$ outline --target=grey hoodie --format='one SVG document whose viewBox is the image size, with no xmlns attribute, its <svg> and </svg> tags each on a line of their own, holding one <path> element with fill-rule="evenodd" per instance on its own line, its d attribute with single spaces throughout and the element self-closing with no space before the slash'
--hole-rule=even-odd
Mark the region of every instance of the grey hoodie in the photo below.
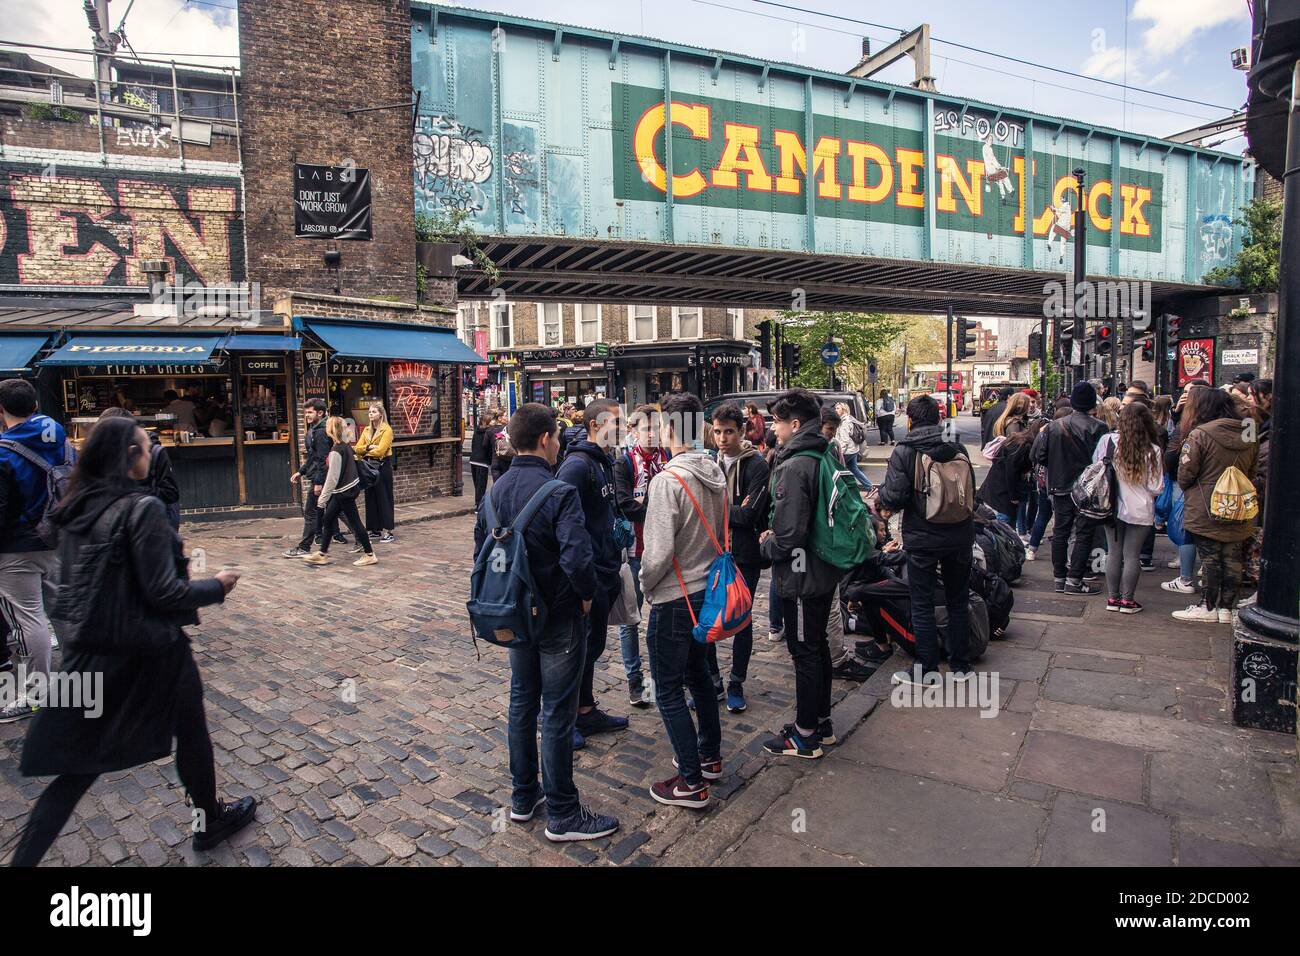
<svg viewBox="0 0 1300 956">
<path fill-rule="evenodd" d="M 687 593 L 694 594 L 704 589 L 708 569 L 718 553 L 711 538 L 676 475 L 680 475 L 689 487 L 720 543 L 722 539 L 725 479 L 719 465 L 705 452 L 692 450 L 674 456 L 650 482 L 647 495 L 640 577 L 643 593 L 651 606 L 683 598 L 683 593 L 673 567 L 673 557 L 677 558 Z"/>
</svg>

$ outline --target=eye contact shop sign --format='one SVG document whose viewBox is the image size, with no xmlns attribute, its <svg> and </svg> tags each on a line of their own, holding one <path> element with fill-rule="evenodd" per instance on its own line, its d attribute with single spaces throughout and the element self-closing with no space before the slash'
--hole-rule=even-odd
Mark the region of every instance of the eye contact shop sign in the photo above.
<svg viewBox="0 0 1300 956">
<path fill-rule="evenodd" d="M 322 238 L 340 240 L 368 240 L 372 239 L 371 220 L 371 188 L 368 169 L 351 166 L 326 166 L 294 164 L 295 238 Z"/>
</svg>

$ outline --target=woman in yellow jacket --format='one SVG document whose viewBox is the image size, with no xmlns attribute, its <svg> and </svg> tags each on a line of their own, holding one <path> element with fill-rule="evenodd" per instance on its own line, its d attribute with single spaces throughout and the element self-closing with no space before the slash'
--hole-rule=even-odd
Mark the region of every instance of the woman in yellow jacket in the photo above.
<svg viewBox="0 0 1300 956">
<path fill-rule="evenodd" d="M 367 426 L 363 429 L 354 447 L 357 456 L 379 467 L 379 480 L 365 491 L 365 519 L 367 531 L 382 543 L 389 543 L 395 540 L 393 452 L 392 448 L 394 433 L 387 420 L 385 409 L 380 402 L 369 405 Z"/>
</svg>

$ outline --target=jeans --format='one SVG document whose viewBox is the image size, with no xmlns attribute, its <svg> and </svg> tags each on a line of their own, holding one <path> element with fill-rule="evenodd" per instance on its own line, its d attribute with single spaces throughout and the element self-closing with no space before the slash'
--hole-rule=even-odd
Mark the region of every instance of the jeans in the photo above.
<svg viewBox="0 0 1300 956">
<path fill-rule="evenodd" d="M 1036 513 L 1031 529 L 1029 547 L 1036 549 L 1040 546 L 1053 511 L 1050 494 L 1045 490 L 1036 490 L 1036 496 L 1037 500 Z"/>
<path fill-rule="evenodd" d="M 619 625 L 620 647 L 627 681 L 630 687 L 643 686 L 642 661 L 640 653 L 639 625 Z M 640 582 L 641 558 L 629 556 L 628 561 L 634 581 L 638 609 L 642 606 L 644 598 Z"/>
<path fill-rule="evenodd" d="M 53 570 L 56 554 L 53 550 L 25 552 L 0 553 L 0 612 L 7 629 L 7 641 L 15 646 L 20 660 L 29 675 L 39 673 L 48 677 L 51 670 L 52 637 L 43 597 L 44 580 Z M 14 702 L 24 700 L 24 690 L 19 687 Z"/>
<path fill-rule="evenodd" d="M 348 493 L 331 495 L 324 511 L 320 550 L 322 554 L 326 554 L 338 528 L 340 514 L 344 519 L 367 555 L 373 554 L 373 548 L 365 527 L 362 523 L 356 502 L 356 490 Z"/>
<path fill-rule="evenodd" d="M 1014 526 L 1012 517 L 1004 513 L 995 511 L 996 516 L 999 521 Z"/>
<path fill-rule="evenodd" d="M 303 509 L 304 517 L 303 534 L 296 548 L 305 551 L 310 550 L 313 543 L 321 538 L 324 525 L 322 512 L 318 504 L 318 496 L 311 485 L 304 485 L 304 492 L 305 496 Z"/>
<path fill-rule="evenodd" d="M 1078 514 L 1069 493 L 1051 495 L 1055 522 L 1052 538 L 1052 557 L 1054 577 L 1058 580 L 1067 579 L 1074 583 L 1080 582 L 1085 574 L 1098 522 Z"/>
<path fill-rule="evenodd" d="M 883 446 L 887 442 L 894 443 L 894 420 L 895 416 L 892 414 L 882 414 L 877 415 L 876 422 L 880 436 L 880 442 Z"/>
<path fill-rule="evenodd" d="M 796 724 L 801 732 L 814 733 L 820 721 L 830 716 L 830 702 L 833 668 L 827 636 L 827 624 L 834 592 L 823 595 L 807 596 L 797 599 L 782 599 L 786 643 L 794 664 L 796 699 Z M 799 613 L 802 607 L 802 623 Z"/>
<path fill-rule="evenodd" d="M 590 708 L 595 706 L 594 687 L 594 674 L 595 668 L 606 647 L 609 614 L 611 605 L 611 596 L 598 585 L 590 611 L 584 620 L 586 631 L 586 652 L 579 701 L 579 707 Z"/>
<path fill-rule="evenodd" d="M 218 818 L 213 750 L 206 724 L 202 684 L 197 667 L 191 658 L 179 681 L 176 696 L 175 733 L 176 743 L 175 762 L 178 775 L 195 808 L 202 809 L 208 822 Z M 12 860 L 11 866 L 30 867 L 38 864 L 71 815 L 76 805 L 97 778 L 97 774 L 64 774 L 54 778 L 33 807 Z"/>
<path fill-rule="evenodd" d="M 694 639 L 691 608 L 698 616 L 705 592 L 701 591 L 691 595 L 689 608 L 685 597 L 651 606 L 646 635 L 646 641 L 655 688 L 656 703 L 677 759 L 679 775 L 686 784 L 693 787 L 702 784 L 701 761 L 721 759 L 721 731 L 718 704 L 708 668 L 706 647 Z M 687 686 L 691 691 L 699 722 L 698 731 L 687 706 L 684 690 Z"/>
<path fill-rule="evenodd" d="M 1146 532 L 1140 552 L 1140 560 L 1143 565 L 1149 564 L 1153 561 L 1156 538 L 1155 525 L 1146 526 Z"/>
<path fill-rule="evenodd" d="M 753 624 L 751 615 L 750 623 L 731 639 L 731 664 L 728 685 L 728 689 L 741 690 L 747 677 L 748 666 L 752 655 L 753 643 Z M 738 565 L 737 569 L 749 587 L 752 595 L 756 593 L 761 574 L 761 568 L 756 565 Z M 717 644 L 711 643 L 706 647 L 710 674 L 715 684 L 720 683 L 721 679 L 717 656 Z"/>
<path fill-rule="evenodd" d="M 872 489 L 872 483 L 866 475 L 862 472 L 859 460 L 857 454 L 845 455 L 845 463 L 847 468 L 853 475 L 864 491 L 868 491 Z"/>
<path fill-rule="evenodd" d="M 768 597 L 768 605 L 769 627 L 771 631 L 780 632 L 784 629 L 784 617 L 781 599 L 777 593 L 775 575 L 772 576 L 769 582 Z"/>
<path fill-rule="evenodd" d="M 1180 565 L 1180 577 L 1184 582 L 1194 582 L 1196 573 L 1197 551 L 1189 533 L 1186 543 L 1178 547 L 1178 554 Z"/>
<path fill-rule="evenodd" d="M 535 646 L 509 649 L 511 675 L 508 726 L 509 763 L 515 802 L 527 806 L 536 793 L 539 767 L 538 717 L 541 713 L 541 777 L 550 821 L 565 820 L 577 811 L 580 799 L 573 778 L 573 735 L 586 646 L 584 620 L 576 615 L 551 625 Z"/>
<path fill-rule="evenodd" d="M 1210 609 L 1232 609 L 1236 605 L 1242 577 L 1246 541 L 1222 542 L 1195 533 L 1192 538 L 1201 567 L 1202 586 L 1205 606 Z"/>
<path fill-rule="evenodd" d="M 949 663 L 953 671 L 969 670 L 968 591 L 972 555 L 970 546 L 963 545 L 951 549 L 931 551 L 909 551 L 907 555 L 908 580 L 911 593 L 912 623 L 916 646 L 916 658 L 924 673 L 937 671 L 940 663 L 940 652 L 935 614 L 936 569 L 942 572 L 945 604 L 948 612 L 947 645 Z"/>
<path fill-rule="evenodd" d="M 1108 545 L 1108 555 L 1106 565 L 1106 579 L 1109 597 L 1131 602 L 1134 598 L 1135 591 L 1140 574 L 1140 553 L 1144 545 L 1148 531 L 1154 526 L 1134 525 L 1116 519 L 1113 527 L 1105 526 Z"/>
</svg>

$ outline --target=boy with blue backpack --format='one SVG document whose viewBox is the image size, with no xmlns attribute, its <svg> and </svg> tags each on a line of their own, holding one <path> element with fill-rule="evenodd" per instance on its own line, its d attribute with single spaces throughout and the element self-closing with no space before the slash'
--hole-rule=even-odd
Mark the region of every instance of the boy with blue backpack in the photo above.
<svg viewBox="0 0 1300 956">
<path fill-rule="evenodd" d="M 554 479 L 552 472 L 559 450 L 559 432 L 552 408 L 528 402 L 513 415 L 508 426 L 510 440 L 517 453 L 510 469 L 494 484 L 480 506 L 475 528 L 476 560 L 468 608 L 476 636 L 509 648 L 511 675 L 508 738 L 512 793 L 510 820 L 527 823 L 544 804 L 549 818 L 544 835 L 553 842 L 594 840 L 616 831 L 617 819 L 593 813 L 581 804 L 573 778 L 573 736 L 587 640 L 585 625 L 599 586 L 578 492 L 569 484 Z M 539 711 L 541 715 L 541 789 L 537 784 L 539 767 L 537 736 Z"/>
<path fill-rule="evenodd" d="M 696 395 L 672 392 L 660 401 L 660 440 L 671 456 L 665 468 L 649 482 L 640 573 L 643 593 L 651 608 L 645 635 L 657 705 L 674 751 L 675 776 L 651 786 L 650 795 L 659 803 L 702 810 L 710 801 L 708 782 L 722 777 L 721 732 L 718 703 L 708 664 L 708 646 L 693 635 L 703 610 L 710 572 L 725 538 L 725 478 L 717 463 L 700 447 L 705 424 L 702 404 Z M 699 729 L 688 710 L 684 690 L 688 686 L 695 702 Z"/>
</svg>

